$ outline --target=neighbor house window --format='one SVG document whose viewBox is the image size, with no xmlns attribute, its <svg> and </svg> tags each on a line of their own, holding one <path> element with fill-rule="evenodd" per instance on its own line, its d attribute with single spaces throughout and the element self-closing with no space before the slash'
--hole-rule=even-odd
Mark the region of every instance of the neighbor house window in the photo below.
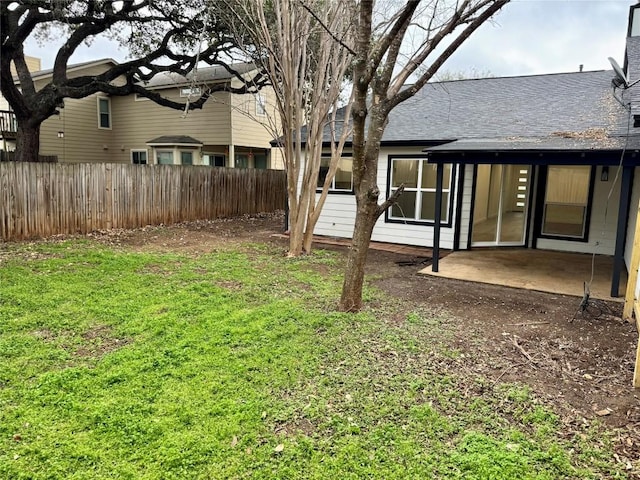
<svg viewBox="0 0 640 480">
<path fill-rule="evenodd" d="M 268 167 L 267 155 L 265 154 L 255 154 L 254 157 L 254 167 L 257 169 L 267 169 Z"/>
<path fill-rule="evenodd" d="M 225 155 L 219 154 L 203 154 L 203 161 L 204 165 L 214 166 L 221 167 L 226 167 L 226 160 Z"/>
<path fill-rule="evenodd" d="M 173 152 L 171 151 L 158 151 L 157 150 L 156 155 L 157 164 L 173 164 Z"/>
<path fill-rule="evenodd" d="M 390 219 L 424 222 L 433 222 L 435 218 L 436 188 L 436 181 L 437 165 L 428 163 L 426 159 L 405 159 L 393 158 L 391 162 L 390 195 L 404 183 L 404 191 L 396 203 L 391 207 L 389 215 Z M 444 164 L 443 169 L 443 178 L 441 222 L 448 223 L 452 175 L 452 164 Z"/>
<path fill-rule="evenodd" d="M 262 94 L 257 94 L 255 95 L 256 103 L 256 115 L 258 115 L 262 116 L 266 115 L 266 97 Z"/>
<path fill-rule="evenodd" d="M 185 97 L 196 96 L 194 95 L 200 96 L 201 94 L 201 89 L 198 87 L 186 87 L 180 89 L 180 97 Z"/>
<path fill-rule="evenodd" d="M 187 151 L 182 151 L 180 152 L 181 160 L 181 164 L 184 165 L 193 165 L 193 152 Z"/>
<path fill-rule="evenodd" d="M 132 163 L 135 164 L 147 164 L 147 151 L 145 150 L 133 150 L 131 151 L 131 155 Z"/>
<path fill-rule="evenodd" d="M 242 154 L 237 154 L 235 157 L 235 167 L 238 168 L 249 168 L 249 159 L 248 155 Z"/>
<path fill-rule="evenodd" d="M 143 101 L 150 100 L 149 98 L 144 96 L 137 93 L 135 93 L 134 97 L 134 101 Z"/>
<path fill-rule="evenodd" d="M 587 216 L 591 184 L 591 166 L 548 166 L 544 206 L 542 231 L 543 235 L 584 239 L 587 231 Z"/>
<path fill-rule="evenodd" d="M 352 177 L 352 164 L 353 162 L 351 157 L 343 157 L 338 160 L 338 164 L 335 176 L 332 180 L 328 191 L 337 192 L 352 192 L 353 188 Z M 331 158 L 329 157 L 322 157 L 321 162 L 317 186 L 318 189 L 322 189 L 329 171 Z"/>
<path fill-rule="evenodd" d="M 98 124 L 99 128 L 107 129 L 111 129 L 111 118 L 110 99 L 105 97 L 98 97 Z"/>
</svg>

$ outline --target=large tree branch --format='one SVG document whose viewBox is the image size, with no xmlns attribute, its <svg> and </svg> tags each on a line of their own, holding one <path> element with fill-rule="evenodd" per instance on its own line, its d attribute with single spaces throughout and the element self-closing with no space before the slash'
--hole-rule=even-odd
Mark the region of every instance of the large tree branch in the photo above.
<svg viewBox="0 0 640 480">
<path fill-rule="evenodd" d="M 369 81 L 374 77 L 375 73 L 391 45 L 399 34 L 405 30 L 421 0 L 409 0 L 397 15 L 395 20 L 391 27 L 382 37 L 371 51 L 368 60 L 368 64 L 367 78 Z"/>
<path fill-rule="evenodd" d="M 474 25 L 471 29 L 466 29 L 461 32 L 452 43 L 430 66 L 437 64 L 437 66 L 423 84 L 427 82 L 459 46 L 481 25 L 505 5 L 510 0 L 481 0 L 472 5 L 470 0 L 465 0 L 438 31 L 430 41 L 426 43 L 423 48 L 416 53 L 394 79 L 393 84 L 389 91 L 389 98 L 394 96 L 403 90 L 408 79 L 427 59 L 440 45 L 444 40 L 465 24 Z"/>
<path fill-rule="evenodd" d="M 334 33 L 318 16 L 305 2 L 301 0 L 301 5 L 318 23 L 331 37 L 337 43 L 343 48 L 353 55 L 357 53 L 340 38 L 334 34 Z"/>
<path fill-rule="evenodd" d="M 404 191 L 406 185 L 403 183 L 394 191 L 392 193 L 387 199 L 378 206 L 377 213 L 376 211 L 378 217 L 385 212 L 388 208 L 397 203 L 398 200 Z"/>
<path fill-rule="evenodd" d="M 431 64 L 423 74 L 409 87 L 398 92 L 393 98 L 389 100 L 389 109 L 402 102 L 410 98 L 426 84 L 444 63 L 471 35 L 476 30 L 485 22 L 511 0 L 491 0 L 493 3 L 471 20 L 466 27 Z M 488 0 L 482 3 L 490 3 Z"/>
</svg>

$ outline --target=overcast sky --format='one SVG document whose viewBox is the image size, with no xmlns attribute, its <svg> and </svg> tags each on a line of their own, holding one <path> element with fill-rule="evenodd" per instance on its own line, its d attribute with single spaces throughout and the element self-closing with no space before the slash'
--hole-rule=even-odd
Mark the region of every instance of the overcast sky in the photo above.
<svg viewBox="0 0 640 480">
<path fill-rule="evenodd" d="M 483 25 L 454 55 L 442 69 L 451 72 L 488 72 L 495 76 L 525 75 L 577 71 L 582 63 L 585 70 L 610 69 L 607 57 L 612 56 L 622 65 L 629 8 L 635 0 L 512 0 L 495 18 L 492 23 Z M 121 61 L 126 58 L 126 52 L 120 51 L 117 46 L 106 41 L 96 40 L 91 47 L 84 46 L 78 49 L 72 58 L 73 63 L 108 57 Z M 25 53 L 42 58 L 42 68 L 51 68 L 55 51 L 51 43 L 40 47 L 35 41 L 29 40 L 26 45 Z"/>
</svg>

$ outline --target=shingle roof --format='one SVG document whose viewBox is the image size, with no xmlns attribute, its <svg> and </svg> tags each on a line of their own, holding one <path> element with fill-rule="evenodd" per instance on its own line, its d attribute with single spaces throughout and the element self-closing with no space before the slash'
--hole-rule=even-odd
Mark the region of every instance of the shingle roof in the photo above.
<svg viewBox="0 0 640 480">
<path fill-rule="evenodd" d="M 398 106 L 391 112 L 382 142 L 413 142 L 460 139 L 477 141 L 473 148 L 489 149 L 498 148 L 577 148 L 578 143 L 586 148 L 616 148 L 613 143 L 602 142 L 602 137 L 625 135 L 627 128 L 628 114 L 612 95 L 611 81 L 614 76 L 613 70 L 556 74 L 490 78 L 429 83 L 413 97 Z M 598 132 L 597 138 L 590 138 L 585 133 Z M 326 130 L 324 140 L 331 140 Z M 473 143 L 465 143 L 470 148 Z"/>
<path fill-rule="evenodd" d="M 147 88 L 155 88 L 172 87 L 182 85 L 190 85 L 194 80 L 194 76 L 197 84 L 219 81 L 229 80 L 235 76 L 222 66 L 214 66 L 210 67 L 198 68 L 197 71 L 192 71 L 185 76 L 170 72 L 163 72 L 156 75 L 150 80 L 143 85 Z M 229 67 L 241 75 L 256 69 L 255 64 L 249 63 L 238 63 Z"/>
<path fill-rule="evenodd" d="M 168 135 L 164 136 L 161 136 L 145 142 L 150 145 L 169 145 L 188 144 L 192 144 L 195 146 L 200 146 L 204 144 L 202 142 L 189 136 L 179 135 Z"/>
<path fill-rule="evenodd" d="M 118 62 L 111 58 L 103 58 L 101 59 L 94 60 L 68 65 L 67 73 L 80 69 L 96 65 L 102 65 L 100 64 L 110 63 L 117 66 Z M 31 72 L 31 75 L 34 80 L 52 74 L 53 70 L 52 68 Z M 13 76 L 14 81 L 18 82 L 19 80 L 18 75 Z"/>
<path fill-rule="evenodd" d="M 616 134 L 626 130 L 626 112 L 613 97 L 611 87 L 612 71 L 588 72 L 454 81 L 428 84 L 412 99 L 398 106 L 393 112 L 383 140 L 407 138 L 424 139 L 516 137 L 546 137 L 562 132 L 581 132 L 593 129 L 601 129 L 610 134 Z"/>
</svg>

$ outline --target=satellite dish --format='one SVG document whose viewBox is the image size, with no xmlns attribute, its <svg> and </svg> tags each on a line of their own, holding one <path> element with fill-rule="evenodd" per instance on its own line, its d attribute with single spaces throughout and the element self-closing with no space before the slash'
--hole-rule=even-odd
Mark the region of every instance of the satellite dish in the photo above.
<svg viewBox="0 0 640 480">
<path fill-rule="evenodd" d="M 619 88 L 621 87 L 625 89 L 629 87 L 628 80 L 624 72 L 617 62 L 611 57 L 607 57 L 616 75 L 614 79 L 612 79 L 612 83 L 613 83 L 615 87 Z"/>
</svg>

